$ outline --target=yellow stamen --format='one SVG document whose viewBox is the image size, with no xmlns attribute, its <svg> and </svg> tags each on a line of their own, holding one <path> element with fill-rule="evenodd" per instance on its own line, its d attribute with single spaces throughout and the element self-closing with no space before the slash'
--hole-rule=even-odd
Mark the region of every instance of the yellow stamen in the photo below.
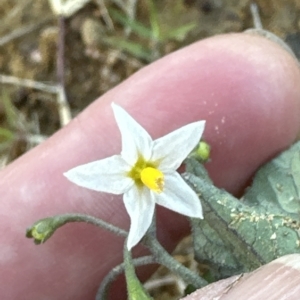
<svg viewBox="0 0 300 300">
<path fill-rule="evenodd" d="M 157 169 L 151 167 L 147 167 L 143 169 L 140 174 L 141 178 L 141 181 L 150 189 L 156 192 L 160 193 L 163 191 L 164 185 L 164 176 L 162 172 Z"/>
</svg>

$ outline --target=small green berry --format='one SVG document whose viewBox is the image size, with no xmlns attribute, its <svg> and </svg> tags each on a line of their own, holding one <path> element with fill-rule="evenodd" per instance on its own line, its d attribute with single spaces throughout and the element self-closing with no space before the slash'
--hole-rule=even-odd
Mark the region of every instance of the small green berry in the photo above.
<svg viewBox="0 0 300 300">
<path fill-rule="evenodd" d="M 210 152 L 211 148 L 209 144 L 201 140 L 197 147 L 195 153 L 196 158 L 202 162 L 205 162 L 209 160 L 210 156 Z"/>
</svg>

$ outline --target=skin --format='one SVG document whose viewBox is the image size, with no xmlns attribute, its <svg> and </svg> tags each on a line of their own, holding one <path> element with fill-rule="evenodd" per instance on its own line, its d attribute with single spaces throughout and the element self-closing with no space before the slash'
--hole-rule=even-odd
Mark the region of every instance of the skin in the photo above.
<svg viewBox="0 0 300 300">
<path fill-rule="evenodd" d="M 110 269 L 121 262 L 123 239 L 87 224 L 70 224 L 57 231 L 44 245 L 36 246 L 24 237 L 25 229 L 38 219 L 57 214 L 71 212 L 87 213 L 101 218 L 123 228 L 129 228 L 129 219 L 120 196 L 95 192 L 76 186 L 63 177 L 62 173 L 77 165 L 100 159 L 120 153 L 120 135 L 109 103 L 115 102 L 127 110 L 155 139 L 191 122 L 204 119 L 208 122 L 203 136 L 212 147 L 212 159 L 207 168 L 216 185 L 226 189 L 236 195 L 241 193 L 259 166 L 296 141 L 300 126 L 300 71 L 294 58 L 278 45 L 260 36 L 244 34 L 218 36 L 201 41 L 165 57 L 141 70 L 97 100 L 71 122 L 45 142 L 21 157 L 1 171 L 0 192 L 2 196 L 0 226 L 2 230 L 0 253 L 0 294 L 2 299 L 38 299 L 94 299 L 98 284 Z M 159 207 L 157 221 L 159 239 L 168 250 L 172 249 L 181 238 L 189 233 L 189 226 L 185 217 Z M 114 291 L 113 299 L 124 299 L 125 292 L 120 284 Z M 143 268 L 141 274 L 144 279 L 149 273 L 150 268 Z M 135 255 L 145 253 L 144 249 L 136 247 Z"/>
<path fill-rule="evenodd" d="M 283 299 L 298 300 L 300 292 L 300 254 L 291 254 L 277 259 L 270 263 L 252 272 L 241 275 L 237 275 L 217 282 L 209 285 L 195 292 L 183 299 L 184 300 L 203 300 L 220 299 L 224 300 L 239 299 L 263 299 L 274 300 Z"/>
</svg>

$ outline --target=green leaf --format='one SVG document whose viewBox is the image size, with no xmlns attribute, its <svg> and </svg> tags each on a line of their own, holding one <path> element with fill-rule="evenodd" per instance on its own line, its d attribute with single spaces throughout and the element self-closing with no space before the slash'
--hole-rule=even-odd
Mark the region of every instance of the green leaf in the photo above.
<svg viewBox="0 0 300 300">
<path fill-rule="evenodd" d="M 8 93 L 4 90 L 2 92 L 1 98 L 4 108 L 6 119 L 7 122 L 9 127 L 13 129 L 16 129 L 16 121 L 18 118 L 18 114 L 16 109 L 12 103 Z"/>
<path fill-rule="evenodd" d="M 133 32 L 141 37 L 148 39 L 151 39 L 153 36 L 151 28 L 148 27 L 144 25 L 140 22 L 136 20 L 131 19 L 125 15 L 114 9 L 110 9 L 109 12 L 112 18 L 120 22 L 122 25 L 127 26 L 131 28 Z"/>
<path fill-rule="evenodd" d="M 294 219 L 299 219 L 300 205 L 300 142 L 298 142 L 269 163 L 267 164 L 258 171 L 253 182 L 252 187 L 248 190 L 243 199 L 244 203 L 250 206 L 255 206 L 259 205 L 262 210 L 279 214 L 283 214 Z"/>
<path fill-rule="evenodd" d="M 158 14 L 153 0 L 147 0 L 148 8 L 149 6 L 150 22 L 152 31 L 152 39 L 159 41 L 161 37 L 161 32 L 159 23 L 158 18 Z"/>
<path fill-rule="evenodd" d="M 140 44 L 129 41 L 122 38 L 114 37 L 109 37 L 105 38 L 104 36 L 103 40 L 106 44 L 112 47 L 114 47 L 127 52 L 134 56 L 145 60 L 149 63 L 152 59 L 151 51 L 147 48 Z"/>
<path fill-rule="evenodd" d="M 189 23 L 175 29 L 167 32 L 164 36 L 163 40 L 173 39 L 177 41 L 183 41 L 188 33 L 194 29 L 197 25 L 196 23 Z"/>
<path fill-rule="evenodd" d="M 3 127 L 0 127 L 0 143 L 1 143 L 12 140 L 14 137 L 14 133 L 10 130 Z"/>
<path fill-rule="evenodd" d="M 298 143 L 261 168 L 256 174 L 253 185 L 240 201 L 225 191 L 213 186 L 204 168 L 200 163 L 193 159 L 187 160 L 187 173 L 183 176 L 199 195 L 204 209 L 204 220 L 192 219 L 192 224 L 196 259 L 207 264 L 216 279 L 227 277 L 234 274 L 250 271 L 283 255 L 295 253 L 300 253 L 300 240 L 299 236 L 300 222 L 299 212 L 300 208 L 299 192 L 300 188 L 300 143 Z"/>
</svg>

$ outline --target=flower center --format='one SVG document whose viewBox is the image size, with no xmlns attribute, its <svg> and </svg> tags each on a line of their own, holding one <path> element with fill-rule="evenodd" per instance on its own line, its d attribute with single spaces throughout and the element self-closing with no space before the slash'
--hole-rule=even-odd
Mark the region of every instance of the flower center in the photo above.
<svg viewBox="0 0 300 300">
<path fill-rule="evenodd" d="M 141 181 L 150 189 L 158 193 L 160 193 L 163 191 L 164 185 L 164 176 L 162 172 L 155 168 L 149 167 L 147 167 L 143 169 L 140 174 Z"/>
</svg>

